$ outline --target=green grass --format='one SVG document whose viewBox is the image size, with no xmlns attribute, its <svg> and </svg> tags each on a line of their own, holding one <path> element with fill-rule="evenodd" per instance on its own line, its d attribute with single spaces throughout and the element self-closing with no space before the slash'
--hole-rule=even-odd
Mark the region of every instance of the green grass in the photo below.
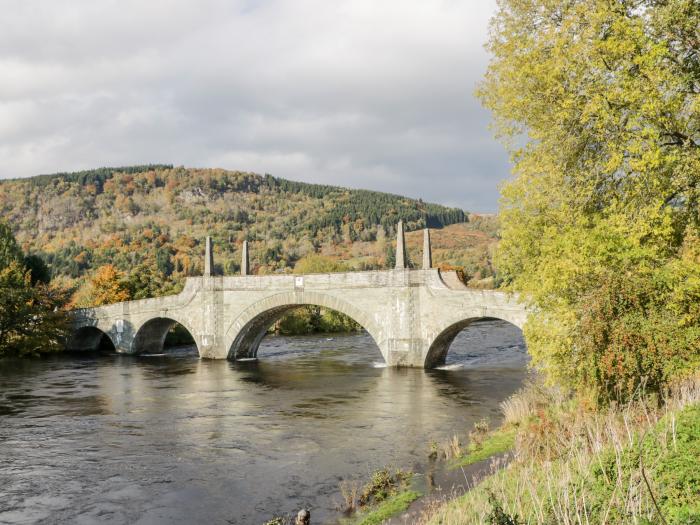
<svg viewBox="0 0 700 525">
<path fill-rule="evenodd" d="M 675 416 L 676 437 L 675 442 L 670 437 L 663 441 L 658 439 L 664 428 L 668 428 L 668 417 L 659 423 L 644 439 L 642 453 L 646 474 L 649 480 L 660 508 L 667 522 L 676 524 L 693 525 L 700 525 L 700 404 L 685 408 Z M 609 479 L 614 480 L 618 475 L 614 455 L 611 451 L 605 461 L 592 472 L 591 492 L 594 496 L 593 503 L 602 506 L 610 499 L 613 484 L 605 480 Z M 630 475 L 639 464 L 640 451 L 638 447 L 626 447 L 621 461 L 623 478 Z M 617 509 L 613 509 L 610 514 L 613 519 L 625 520 L 626 516 Z"/>
<path fill-rule="evenodd" d="M 409 507 L 410 503 L 422 496 L 422 494 L 413 490 L 408 490 L 399 493 L 391 497 L 379 504 L 372 510 L 365 514 L 358 516 L 357 525 L 379 525 L 385 520 L 405 510 Z"/>
<path fill-rule="evenodd" d="M 523 464 L 517 463 L 484 479 L 475 489 L 449 502 L 432 516 L 431 525 L 473 525 L 493 522 L 493 506 L 490 495 L 494 495 L 512 519 L 509 523 L 548 524 L 562 522 L 565 516 L 569 522 L 620 524 L 625 523 L 648 524 L 661 522 L 640 472 L 640 438 L 644 436 L 641 448 L 645 474 L 667 524 L 700 525 L 700 406 L 697 402 L 679 410 L 673 410 L 651 425 L 646 435 L 630 418 L 631 444 L 626 433 L 618 434 L 622 439 L 617 450 L 609 442 L 599 455 L 593 452 L 575 451 L 551 461 L 534 461 Z M 511 439 L 511 435 L 492 440 L 475 454 L 470 454 L 459 461 L 473 462 L 485 457 L 494 450 L 503 451 Z"/>
<path fill-rule="evenodd" d="M 515 429 L 500 429 L 488 435 L 480 447 L 476 447 L 471 443 L 466 454 L 456 459 L 450 464 L 450 468 L 456 468 L 469 465 L 487 459 L 492 456 L 509 450 L 513 448 L 515 437 Z"/>
</svg>

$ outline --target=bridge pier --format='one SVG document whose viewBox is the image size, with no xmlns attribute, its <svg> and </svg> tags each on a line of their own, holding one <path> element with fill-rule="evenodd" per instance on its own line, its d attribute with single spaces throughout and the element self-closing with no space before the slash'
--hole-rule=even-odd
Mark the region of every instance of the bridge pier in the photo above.
<svg viewBox="0 0 700 525">
<path fill-rule="evenodd" d="M 387 341 L 387 347 L 385 352 L 382 352 L 385 357 L 386 364 L 391 367 L 410 367 L 423 368 L 423 350 L 425 346 L 424 340 L 418 339 L 395 338 Z"/>
</svg>

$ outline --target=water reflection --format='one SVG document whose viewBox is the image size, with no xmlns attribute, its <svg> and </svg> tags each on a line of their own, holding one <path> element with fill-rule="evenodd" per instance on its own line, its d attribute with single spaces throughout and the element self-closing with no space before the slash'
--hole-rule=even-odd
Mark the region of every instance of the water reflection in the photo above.
<svg viewBox="0 0 700 525">
<path fill-rule="evenodd" d="M 43 360 L 0 362 L 0 522 L 21 523 L 192 523 L 261 523 L 272 516 L 310 505 L 315 523 L 333 520 L 340 479 L 366 477 L 371 471 L 385 465 L 411 467 L 425 463 L 428 441 L 464 431 L 476 420 L 497 414 L 498 403 L 521 384 L 526 357 L 519 332 L 505 322 L 478 323 L 455 340 L 444 370 L 429 371 L 375 367 L 382 357 L 368 335 L 265 339 L 256 362 L 200 361 L 192 351 L 180 350 L 173 356 L 59 356 Z"/>
</svg>

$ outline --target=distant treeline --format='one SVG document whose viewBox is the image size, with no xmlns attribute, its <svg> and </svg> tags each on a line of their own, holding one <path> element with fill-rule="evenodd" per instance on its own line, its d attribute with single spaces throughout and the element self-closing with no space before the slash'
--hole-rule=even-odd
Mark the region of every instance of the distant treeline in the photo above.
<svg viewBox="0 0 700 525">
<path fill-rule="evenodd" d="M 387 193 L 366 190 L 348 189 L 335 186 L 298 182 L 274 177 L 266 173 L 265 182 L 269 188 L 291 193 L 301 193 L 317 199 L 322 199 L 332 196 L 341 198 L 339 205 L 315 222 L 318 229 L 330 226 L 339 226 L 346 222 L 361 219 L 371 226 L 381 224 L 388 232 L 394 232 L 399 218 L 409 223 L 422 223 L 427 227 L 436 228 L 467 221 L 468 217 L 462 209 L 442 206 Z"/>
<path fill-rule="evenodd" d="M 168 164 L 150 164 L 121 167 L 104 167 L 93 169 L 74 172 L 60 172 L 52 174 L 44 174 L 24 179 L 9 179 L 15 181 L 26 181 L 30 184 L 37 186 L 45 186 L 57 180 L 61 180 L 72 183 L 77 183 L 82 186 L 90 184 L 95 185 L 100 193 L 103 191 L 104 182 L 112 177 L 116 173 L 132 174 L 145 172 L 155 170 L 172 169 L 174 165 Z"/>
<path fill-rule="evenodd" d="M 468 221 L 468 215 L 461 209 L 442 206 L 393 194 L 359 189 L 349 189 L 336 186 L 299 182 L 278 178 L 266 173 L 265 177 L 245 178 L 236 177 L 233 188 L 229 179 L 211 179 L 210 189 L 224 192 L 228 190 L 258 193 L 264 188 L 274 192 L 303 194 L 314 199 L 326 199 L 331 198 L 337 203 L 334 207 L 326 211 L 308 225 L 312 230 L 314 236 L 318 230 L 331 226 L 339 231 L 342 224 L 361 220 L 366 226 L 381 225 L 388 233 L 393 234 L 398 220 L 403 220 L 409 230 L 421 227 L 439 228 L 449 225 Z M 122 167 L 105 167 L 89 170 L 40 175 L 24 179 L 10 179 L 14 181 L 25 181 L 33 186 L 44 187 L 60 181 L 77 184 L 81 186 L 93 185 L 97 194 L 104 193 L 104 183 L 118 174 L 135 174 L 173 169 L 173 164 L 148 164 Z"/>
</svg>

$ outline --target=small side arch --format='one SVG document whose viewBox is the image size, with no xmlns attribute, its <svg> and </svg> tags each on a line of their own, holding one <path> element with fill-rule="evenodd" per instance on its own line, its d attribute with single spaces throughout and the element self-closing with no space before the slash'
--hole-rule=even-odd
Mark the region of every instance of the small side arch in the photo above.
<svg viewBox="0 0 700 525">
<path fill-rule="evenodd" d="M 85 325 L 77 328 L 73 330 L 66 344 L 67 351 L 95 351 L 99 350 L 112 351 L 116 351 L 116 346 L 108 333 L 93 325 Z"/>
<path fill-rule="evenodd" d="M 130 353 L 136 354 L 147 353 L 157 353 L 163 350 L 166 338 L 171 329 L 178 324 L 184 328 L 190 334 L 199 354 L 199 350 L 194 333 L 186 324 L 181 321 L 171 317 L 155 317 L 144 322 L 136 331 L 135 335 L 131 344 Z"/>
<path fill-rule="evenodd" d="M 450 347 L 459 333 L 473 323 L 479 321 L 495 320 L 504 321 L 522 330 L 522 326 L 512 320 L 498 317 L 480 316 L 475 316 L 456 321 L 446 326 L 432 338 L 424 360 L 424 368 L 428 369 L 437 367 L 445 364 L 446 358 Z"/>
<path fill-rule="evenodd" d="M 292 292 L 272 295 L 249 306 L 233 321 L 226 331 L 225 338 L 229 359 L 253 358 L 257 356 L 258 349 L 262 340 L 265 336 L 269 327 L 286 313 L 300 306 L 318 306 L 343 313 L 351 318 L 367 331 L 379 348 L 386 362 L 387 356 L 382 344 L 383 340 L 382 332 L 372 318 L 353 305 L 334 296 L 312 292 Z"/>
</svg>

